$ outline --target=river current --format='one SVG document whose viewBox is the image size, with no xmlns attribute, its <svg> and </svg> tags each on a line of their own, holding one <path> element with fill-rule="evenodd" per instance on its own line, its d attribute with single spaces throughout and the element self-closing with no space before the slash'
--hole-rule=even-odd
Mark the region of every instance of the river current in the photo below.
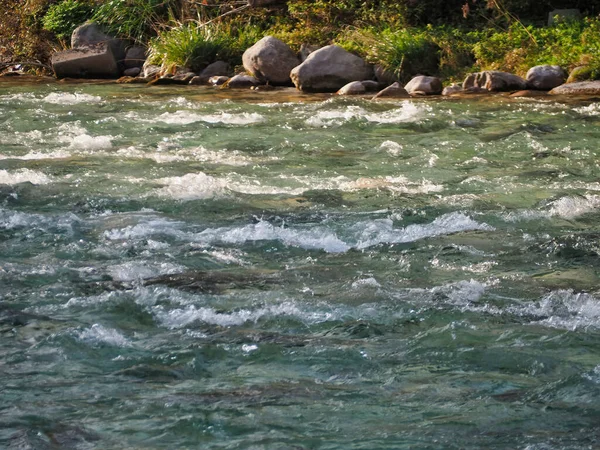
<svg viewBox="0 0 600 450">
<path fill-rule="evenodd" d="M 600 448 L 600 104 L 594 101 L 568 102 L 500 97 L 379 101 L 288 93 L 228 93 L 207 88 L 138 87 L 109 84 L 0 83 L 0 447 L 12 449 L 522 449 L 534 450 Z"/>
</svg>

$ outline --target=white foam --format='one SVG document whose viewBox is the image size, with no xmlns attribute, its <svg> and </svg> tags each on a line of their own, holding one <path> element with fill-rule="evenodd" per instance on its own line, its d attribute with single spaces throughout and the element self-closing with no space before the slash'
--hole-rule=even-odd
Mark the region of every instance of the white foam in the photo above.
<svg viewBox="0 0 600 450">
<path fill-rule="evenodd" d="M 160 235 L 164 235 L 182 239 L 187 237 L 186 233 L 178 229 L 182 222 L 176 222 L 152 217 L 144 220 L 137 224 L 127 226 L 123 228 L 114 228 L 103 232 L 103 237 L 108 240 L 135 240 L 144 239 L 153 236 Z"/>
<path fill-rule="evenodd" d="M 215 309 L 210 307 L 198 307 L 191 305 L 183 309 L 175 309 L 167 312 L 161 311 L 157 314 L 159 321 L 165 326 L 171 328 L 182 328 L 194 322 L 199 322 L 227 327 L 238 326 L 248 322 L 256 322 L 265 317 L 275 317 L 284 316 L 293 317 L 309 323 L 316 323 L 323 322 L 334 319 L 341 315 L 333 311 L 306 311 L 300 308 L 294 302 L 284 302 L 284 303 L 260 307 L 256 309 L 242 309 L 228 313 L 224 312 L 219 312 Z"/>
<path fill-rule="evenodd" d="M 204 199 L 226 194 L 227 185 L 223 180 L 201 173 L 190 173 L 183 176 L 175 177 L 169 177 L 157 180 L 157 182 L 166 186 L 155 191 L 156 195 L 181 200 Z"/>
<path fill-rule="evenodd" d="M 403 146 L 400 144 L 394 141 L 393 141 L 388 140 L 383 142 L 380 146 L 381 150 L 386 150 L 389 155 L 392 156 L 399 156 L 403 150 Z"/>
<path fill-rule="evenodd" d="M 354 289 L 358 289 L 366 287 L 369 288 L 380 288 L 381 286 L 379 282 L 373 277 L 368 277 L 370 278 L 365 278 L 354 281 L 351 286 Z"/>
<path fill-rule="evenodd" d="M 313 127 L 324 127 L 339 126 L 352 120 L 363 120 L 376 123 L 389 124 L 407 123 L 419 121 L 424 117 L 424 113 L 431 110 L 430 106 L 418 105 L 408 101 L 404 101 L 400 107 L 389 111 L 378 113 L 369 113 L 363 108 L 351 105 L 341 109 L 325 110 L 318 111 L 305 121 L 306 124 Z"/>
<path fill-rule="evenodd" d="M 147 159 L 151 159 L 158 163 L 166 163 L 182 161 L 193 161 L 234 166 L 245 166 L 257 160 L 249 157 L 236 150 L 219 150 L 217 151 L 209 150 L 203 147 L 198 147 L 187 149 L 172 150 L 170 149 L 164 153 L 160 147 L 157 152 L 145 151 L 132 146 L 117 150 L 116 154 L 120 156 L 128 158 Z M 278 158 L 267 158 L 273 160 Z"/>
<path fill-rule="evenodd" d="M 542 316 L 541 320 L 532 322 L 556 328 L 574 330 L 584 328 L 594 328 L 596 329 L 600 327 L 600 299 L 588 293 L 577 293 L 571 290 L 558 290 L 552 292 L 545 296 L 538 302 L 524 306 L 512 307 L 511 311 L 520 314 Z"/>
<path fill-rule="evenodd" d="M 355 227 L 358 231 L 358 241 L 355 248 L 362 249 L 383 243 L 389 244 L 411 242 L 421 239 L 467 231 L 473 231 L 478 230 L 489 231 L 495 230 L 492 226 L 484 223 L 479 223 L 462 213 L 454 212 L 439 217 L 429 224 L 416 224 L 410 225 L 402 229 L 394 229 L 392 219 L 381 219 L 365 223 L 359 223 Z"/>
<path fill-rule="evenodd" d="M 596 195 L 586 195 L 581 197 L 564 197 L 556 201 L 552 202 L 549 212 L 552 215 L 568 219 L 572 219 L 587 213 L 592 212 L 600 208 L 600 196 Z"/>
<path fill-rule="evenodd" d="M 166 262 L 161 263 L 139 262 L 128 262 L 126 263 L 111 266 L 108 270 L 108 274 L 115 280 L 120 281 L 133 281 L 164 275 L 179 273 L 185 270 L 184 266 L 174 264 Z"/>
<path fill-rule="evenodd" d="M 30 152 L 24 155 L 8 155 L 0 154 L 0 160 L 6 159 L 25 160 L 35 160 L 58 159 L 65 159 L 71 157 L 72 155 L 71 153 L 63 150 L 57 150 L 46 153 L 40 152 Z"/>
<path fill-rule="evenodd" d="M 352 248 L 363 249 L 384 243 L 389 244 L 410 242 L 426 238 L 466 231 L 481 230 L 490 231 L 495 229 L 484 223 L 479 223 L 462 213 L 451 213 L 440 217 L 428 224 L 410 225 L 402 229 L 394 229 L 392 219 L 382 219 L 366 222 L 360 222 L 351 227 L 349 238 L 345 241 L 339 238 L 337 234 L 328 228 L 320 226 L 314 226 L 309 229 L 297 229 L 275 226 L 265 221 L 240 227 L 207 229 L 196 235 L 195 239 L 205 243 L 220 242 L 231 244 L 243 244 L 247 242 L 266 241 L 279 241 L 286 245 L 311 250 L 323 250 L 330 253 L 346 252 Z"/>
<path fill-rule="evenodd" d="M 213 114 L 200 114 L 182 110 L 171 113 L 164 113 L 156 118 L 158 120 L 168 124 L 173 124 L 184 125 L 199 122 L 204 122 L 213 124 L 220 123 L 231 125 L 244 125 L 262 122 L 266 119 L 261 114 L 255 113 L 241 113 L 235 114 L 224 112 Z"/>
<path fill-rule="evenodd" d="M 321 249 L 331 253 L 344 252 L 350 249 L 350 246 L 338 238 L 336 234 L 324 228 L 318 227 L 300 230 L 274 226 L 266 221 L 259 222 L 241 227 L 225 228 L 207 229 L 197 235 L 197 239 L 201 241 L 211 242 L 218 241 L 230 244 L 242 244 L 247 242 L 266 241 L 280 241 L 286 245 L 294 247 L 298 247 L 306 249 Z"/>
<path fill-rule="evenodd" d="M 42 101 L 53 104 L 72 105 L 86 103 L 98 103 L 102 102 L 101 97 L 89 95 L 90 94 L 69 93 L 59 92 L 51 93 L 42 99 Z"/>
<path fill-rule="evenodd" d="M 0 185 L 14 185 L 22 183 L 31 183 L 35 185 L 43 185 L 52 183 L 54 179 L 41 172 L 28 169 L 25 168 L 10 172 L 6 170 L 0 170 Z"/>
<path fill-rule="evenodd" d="M 115 329 L 107 328 L 99 324 L 93 324 L 91 327 L 75 333 L 78 339 L 93 345 L 103 344 L 120 347 L 126 347 L 131 346 L 131 342 Z"/>
<path fill-rule="evenodd" d="M 81 134 L 73 137 L 70 141 L 70 147 L 75 149 L 92 150 L 103 150 L 112 148 L 111 136 L 91 136 L 87 134 Z"/>
</svg>

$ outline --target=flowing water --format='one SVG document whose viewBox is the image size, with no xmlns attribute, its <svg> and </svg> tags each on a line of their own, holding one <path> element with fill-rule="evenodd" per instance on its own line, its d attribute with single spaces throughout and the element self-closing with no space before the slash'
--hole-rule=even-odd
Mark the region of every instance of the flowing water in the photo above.
<svg viewBox="0 0 600 450">
<path fill-rule="evenodd" d="M 107 85 L 5 84 L 0 87 L 0 447 L 47 449 L 569 449 L 600 448 L 600 103 L 505 98 L 414 100 L 381 102 L 284 93 L 228 94 L 206 88 L 193 89 Z"/>
</svg>

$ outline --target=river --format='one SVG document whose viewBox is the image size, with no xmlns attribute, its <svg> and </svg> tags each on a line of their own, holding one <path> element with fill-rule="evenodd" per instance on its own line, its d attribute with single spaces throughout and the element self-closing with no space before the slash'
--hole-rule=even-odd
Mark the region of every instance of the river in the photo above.
<svg viewBox="0 0 600 450">
<path fill-rule="evenodd" d="M 581 449 L 600 446 L 600 102 L 496 97 L 381 101 L 282 92 L 246 93 L 197 88 L 3 82 L 0 88 L 0 445 L 6 448 L 63 449 Z"/>
</svg>

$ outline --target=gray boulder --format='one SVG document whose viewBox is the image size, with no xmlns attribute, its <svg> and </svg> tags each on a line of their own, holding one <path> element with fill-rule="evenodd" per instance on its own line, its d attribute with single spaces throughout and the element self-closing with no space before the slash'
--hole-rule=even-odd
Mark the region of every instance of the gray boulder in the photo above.
<svg viewBox="0 0 600 450">
<path fill-rule="evenodd" d="M 106 42 L 92 47 L 83 47 L 54 53 L 51 58 L 51 64 L 57 78 L 104 78 L 115 79 L 119 78 L 120 72 L 118 65 L 110 47 Z"/>
<path fill-rule="evenodd" d="M 360 82 L 364 87 L 367 93 L 368 92 L 377 92 L 383 87 L 382 84 L 376 81 L 372 80 L 364 80 Z"/>
<path fill-rule="evenodd" d="M 139 67 L 133 67 L 123 71 L 123 76 L 130 77 L 137 77 L 141 72 L 141 68 Z"/>
<path fill-rule="evenodd" d="M 405 86 L 406 91 L 411 95 L 437 95 L 441 94 L 443 89 L 442 82 L 439 78 L 435 77 L 420 75 L 422 76 L 417 76 L 410 80 Z"/>
<path fill-rule="evenodd" d="M 337 95 L 360 95 L 366 93 L 366 89 L 362 82 L 358 81 L 354 81 L 347 84 L 337 91 Z"/>
<path fill-rule="evenodd" d="M 269 83 L 275 85 L 291 85 L 290 72 L 294 67 L 298 66 L 300 62 L 296 55 L 287 44 L 280 40 L 271 36 L 266 36 L 245 51 L 242 57 L 243 65 L 246 71 L 264 83 Z"/>
<path fill-rule="evenodd" d="M 213 86 L 220 86 L 226 83 L 230 78 L 226 76 L 212 76 L 208 81 L 209 84 Z"/>
<path fill-rule="evenodd" d="M 406 89 L 400 85 L 400 83 L 396 82 L 382 90 L 373 97 L 373 100 L 383 98 L 409 98 L 410 96 Z"/>
<path fill-rule="evenodd" d="M 124 40 L 116 38 L 105 33 L 97 23 L 86 23 L 76 28 L 73 32 L 71 38 L 71 45 L 72 49 L 81 48 L 93 47 L 99 44 L 108 44 L 117 62 L 121 63 L 125 60 L 127 45 L 128 43 Z"/>
<path fill-rule="evenodd" d="M 228 76 L 232 74 L 231 66 L 226 62 L 222 61 L 216 61 L 216 62 L 209 64 L 200 74 L 201 77 L 208 79 L 214 76 Z"/>
<path fill-rule="evenodd" d="M 444 96 L 448 96 L 456 94 L 462 93 L 463 91 L 462 85 L 455 83 L 453 85 L 447 86 L 443 89 L 442 94 Z"/>
<path fill-rule="evenodd" d="M 566 72 L 558 65 L 541 65 L 530 68 L 526 75 L 526 80 L 529 88 L 537 90 L 550 90 L 565 83 L 567 76 Z"/>
<path fill-rule="evenodd" d="M 565 84 L 557 87 L 551 90 L 549 94 L 556 95 L 600 95 L 600 81 L 585 81 L 583 82 L 577 82 Z"/>
<path fill-rule="evenodd" d="M 333 45 L 329 45 L 311 53 L 303 63 L 296 67 L 291 72 L 291 78 L 295 86 L 302 91 L 315 92 L 334 92 L 350 82 L 372 79 L 374 75 L 372 66 L 368 64 L 361 58 L 348 52 L 339 46 Z"/>
<path fill-rule="evenodd" d="M 495 92 L 525 90 L 527 87 L 527 82 L 522 78 L 516 75 L 500 71 L 485 71 L 469 74 L 463 83 L 463 89 L 468 90 L 468 89 L 479 88 Z"/>
<path fill-rule="evenodd" d="M 125 55 L 124 64 L 125 69 L 137 68 L 141 69 L 144 65 L 146 60 L 146 48 L 139 46 L 133 46 L 128 48 Z"/>
<path fill-rule="evenodd" d="M 248 88 L 260 85 L 260 81 L 256 78 L 250 75 L 246 74 L 238 74 L 228 80 L 224 85 L 225 86 L 231 88 Z"/>
</svg>

